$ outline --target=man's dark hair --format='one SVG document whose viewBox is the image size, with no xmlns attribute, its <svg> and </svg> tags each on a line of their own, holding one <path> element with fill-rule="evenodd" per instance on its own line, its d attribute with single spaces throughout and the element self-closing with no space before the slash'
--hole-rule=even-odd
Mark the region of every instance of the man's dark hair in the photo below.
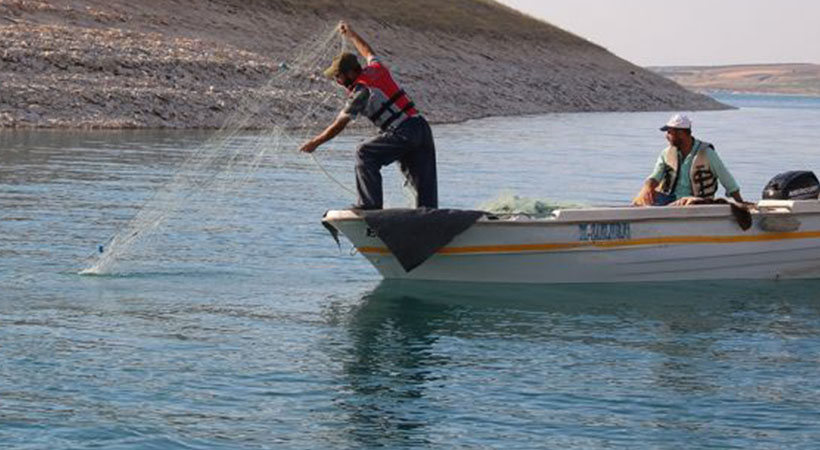
<svg viewBox="0 0 820 450">
<path fill-rule="evenodd" d="M 324 72 L 327 77 L 331 78 L 341 73 L 345 74 L 351 71 L 358 72 L 362 70 L 357 57 L 353 54 L 345 51 L 334 58 L 330 67 Z"/>
</svg>

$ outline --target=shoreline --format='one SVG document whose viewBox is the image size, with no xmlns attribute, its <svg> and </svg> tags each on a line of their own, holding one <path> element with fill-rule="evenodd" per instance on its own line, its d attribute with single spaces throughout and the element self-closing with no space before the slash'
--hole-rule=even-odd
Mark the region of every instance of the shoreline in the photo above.
<svg viewBox="0 0 820 450">
<path fill-rule="evenodd" d="M 795 98 L 816 99 L 820 99 L 820 93 L 800 92 L 802 93 L 777 92 L 759 91 L 751 90 L 747 91 L 741 90 L 720 90 L 704 89 L 697 91 L 709 96 L 722 95 L 736 95 L 768 97 L 784 97 Z"/>
<path fill-rule="evenodd" d="M 664 66 L 647 68 L 697 92 L 714 93 L 726 93 L 820 97 L 820 65 L 808 63 L 773 63 L 771 64 L 753 64 L 710 66 Z"/>
<path fill-rule="evenodd" d="M 291 74 L 281 75 L 282 63 L 292 61 L 305 43 L 316 42 L 341 18 L 346 18 L 367 38 L 432 124 L 455 123 L 484 117 L 576 112 L 624 112 L 728 109 L 712 98 L 686 90 L 674 82 L 612 55 L 607 50 L 552 26 L 488 1 L 456 0 L 443 4 L 427 0 L 389 7 L 375 0 L 365 0 L 343 8 L 330 0 L 307 0 L 296 4 L 286 0 L 251 5 L 239 0 L 215 0 L 206 4 L 192 0 L 132 4 L 124 0 L 31 0 L 0 3 L 0 17 L 10 17 L 0 28 L 0 128 L 79 129 L 221 129 L 231 117 L 245 117 L 242 129 L 267 129 L 288 125 L 312 100 L 334 95 L 335 85 L 306 72 L 298 96 L 291 93 Z M 330 122 L 342 105 L 342 96 L 320 105 L 311 118 L 318 123 Z M 326 65 L 329 55 L 313 65 Z"/>
<path fill-rule="evenodd" d="M 203 133 L 218 132 L 225 127 L 203 128 L 135 127 L 39 127 L 35 126 L 21 127 L 0 127 L 0 133 L 6 132 L 25 131 L 66 132 L 167 132 L 199 132 Z M 431 126 L 438 125 L 458 125 L 473 121 L 509 118 L 526 118 L 564 114 L 599 114 L 616 113 L 627 114 L 653 112 L 663 112 L 674 113 L 679 110 L 671 110 L 631 111 L 555 111 L 518 114 L 514 113 L 473 117 L 450 121 L 428 121 Z M 364 123 L 365 119 L 360 123 L 351 123 L 345 130 L 362 131 L 370 131 L 374 129 L 369 122 Z M 267 130 L 267 128 L 241 128 L 239 132 L 257 132 Z M 739 109 L 739 107 L 728 105 L 728 106 L 717 111 L 727 111 Z M 304 127 L 295 126 L 283 129 L 286 131 L 304 130 Z M 807 96 L 797 95 L 792 97 L 799 97 L 816 98 Z M 319 132 L 323 126 L 319 125 L 315 129 Z M 773 96 L 780 96 L 787 97 L 788 95 L 773 94 Z M 746 94 L 740 93 L 740 95 L 758 95 L 756 94 Z M 711 110 L 698 110 L 702 112 Z"/>
</svg>

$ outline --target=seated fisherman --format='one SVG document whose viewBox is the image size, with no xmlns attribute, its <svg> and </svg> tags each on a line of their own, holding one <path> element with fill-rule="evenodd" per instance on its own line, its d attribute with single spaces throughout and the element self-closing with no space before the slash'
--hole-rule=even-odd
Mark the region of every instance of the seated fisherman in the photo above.
<svg viewBox="0 0 820 450">
<path fill-rule="evenodd" d="M 691 121 L 687 116 L 678 114 L 672 117 L 660 130 L 665 132 L 669 147 L 662 151 L 657 160 L 654 170 L 633 201 L 634 206 L 662 206 L 666 205 L 681 206 L 698 203 L 713 198 L 718 189 L 718 181 L 725 187 L 726 194 L 739 203 L 743 202 L 738 185 L 717 154 L 712 144 L 694 138 L 691 129 Z"/>
</svg>

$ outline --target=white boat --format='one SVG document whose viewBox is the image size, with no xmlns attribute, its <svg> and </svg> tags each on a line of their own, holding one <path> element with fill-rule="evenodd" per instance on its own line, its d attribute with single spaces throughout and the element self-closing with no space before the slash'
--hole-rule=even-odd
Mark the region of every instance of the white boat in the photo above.
<svg viewBox="0 0 820 450">
<path fill-rule="evenodd" d="M 742 231 L 728 204 L 675 207 L 624 207 L 556 210 L 550 217 L 535 220 L 526 216 L 483 217 L 412 270 L 407 271 L 366 222 L 363 213 L 349 210 L 329 211 L 324 218 L 325 224 L 343 233 L 385 279 L 432 280 L 459 282 L 526 283 L 595 283 L 741 279 L 799 279 L 820 278 L 820 200 L 762 200 L 751 211 L 752 227 Z"/>
</svg>

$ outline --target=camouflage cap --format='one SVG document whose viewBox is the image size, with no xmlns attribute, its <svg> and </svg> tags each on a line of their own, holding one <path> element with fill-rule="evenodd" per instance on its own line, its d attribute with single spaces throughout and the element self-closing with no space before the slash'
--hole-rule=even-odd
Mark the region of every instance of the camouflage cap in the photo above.
<svg viewBox="0 0 820 450">
<path fill-rule="evenodd" d="M 345 73 L 356 68 L 361 67 L 355 54 L 344 52 L 334 58 L 329 68 L 324 71 L 324 75 L 329 78 L 333 78 L 340 73 Z"/>
</svg>

